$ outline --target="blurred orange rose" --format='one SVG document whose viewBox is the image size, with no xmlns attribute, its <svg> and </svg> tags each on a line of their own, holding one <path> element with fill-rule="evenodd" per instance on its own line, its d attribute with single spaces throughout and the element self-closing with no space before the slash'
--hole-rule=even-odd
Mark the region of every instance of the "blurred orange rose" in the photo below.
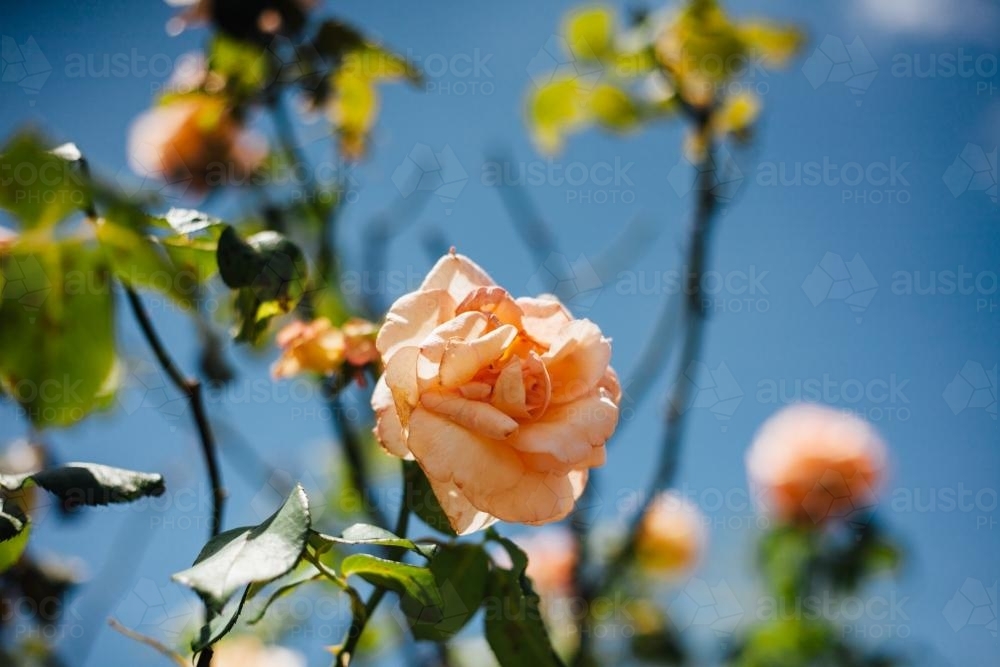
<svg viewBox="0 0 1000 667">
<path fill-rule="evenodd" d="M 621 393 L 617 377 L 610 367 L 611 344 L 592 321 L 575 319 L 555 298 L 513 298 L 467 257 L 451 253 L 438 261 L 417 291 L 402 297 L 391 307 L 376 343 L 386 369 L 371 398 L 377 417 L 376 435 L 384 448 L 397 457 L 416 460 L 426 474 L 440 504 L 457 532 L 465 535 L 500 520 L 538 525 L 567 517 L 584 488 L 589 469 L 605 463 L 605 443 L 616 428 Z"/>
<path fill-rule="evenodd" d="M 206 95 L 190 95 L 148 110 L 134 121 L 129 131 L 128 146 L 130 164 L 135 172 L 156 177 L 169 183 L 181 184 L 188 183 L 198 191 L 243 180 L 261 163 L 266 155 L 266 146 L 243 129 L 223 100 Z"/>
<path fill-rule="evenodd" d="M 702 514 L 692 502 L 675 492 L 665 492 L 658 495 L 651 504 L 640 525 L 637 545 L 637 555 L 640 565 L 649 572 L 659 574 L 676 573 L 694 568 L 704 551 L 707 537 Z"/>
<path fill-rule="evenodd" d="M 283 354 L 272 367 L 272 377 L 276 379 L 287 378 L 303 372 L 310 371 L 321 374 L 328 375 L 338 371 L 346 359 L 346 349 L 345 336 L 341 330 L 333 326 L 327 318 L 319 318 L 308 323 L 296 320 L 287 325 L 277 334 L 276 341 Z"/>
<path fill-rule="evenodd" d="M 379 355 L 375 342 L 378 332 L 377 326 L 366 320 L 358 318 L 352 318 L 345 323 L 342 328 L 345 341 L 347 362 L 354 366 L 360 367 L 379 360 Z"/>
<path fill-rule="evenodd" d="M 854 511 L 874 506 L 876 499 L 875 489 L 883 477 L 886 463 L 885 446 L 869 423 L 849 413 L 818 405 L 796 404 L 785 408 L 769 419 L 759 430 L 747 455 L 747 464 L 751 485 L 761 494 L 765 509 L 784 521 L 808 520 L 817 523 L 848 516 Z"/>
<path fill-rule="evenodd" d="M 573 578 L 579 556 L 576 542 L 572 534 L 567 528 L 560 526 L 553 526 L 525 536 L 516 538 L 516 542 L 529 558 L 526 572 L 532 581 L 535 589 L 542 597 L 571 595 L 574 587 Z"/>
<path fill-rule="evenodd" d="M 215 646 L 212 661 L 212 667 L 306 667 L 306 660 L 300 653 L 280 646 L 266 645 L 254 636 L 240 636 L 230 639 L 226 639 Z"/>
</svg>

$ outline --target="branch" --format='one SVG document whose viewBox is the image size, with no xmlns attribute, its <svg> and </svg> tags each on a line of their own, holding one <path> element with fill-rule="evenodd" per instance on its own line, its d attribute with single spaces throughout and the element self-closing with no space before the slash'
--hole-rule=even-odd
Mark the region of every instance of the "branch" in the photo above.
<svg viewBox="0 0 1000 667">
<path fill-rule="evenodd" d="M 345 414 L 340 394 L 340 388 L 329 382 L 323 384 L 327 405 L 332 415 L 332 420 L 350 471 L 352 485 L 359 495 L 364 509 L 378 526 L 386 527 L 389 525 L 389 519 L 377 504 L 372 502 L 371 479 L 368 463 L 364 454 L 363 447 Z"/>
<path fill-rule="evenodd" d="M 143 305 L 140 297 L 130 286 L 122 285 L 138 324 L 160 365 L 176 388 L 187 396 L 198 432 L 203 456 L 205 461 L 213 494 L 213 509 L 210 538 L 218 535 L 221 531 L 223 511 L 226 495 L 223 485 L 218 461 L 216 444 L 204 405 L 201 382 L 194 378 L 186 378 L 167 351 L 154 327 L 150 318 Z"/>
<path fill-rule="evenodd" d="M 123 626 L 111 617 L 108 621 L 109 626 L 126 637 L 143 644 L 155 650 L 172 661 L 180 667 L 188 667 L 184 658 L 160 642 L 152 638 L 133 631 Z"/>
<path fill-rule="evenodd" d="M 699 358 L 704 336 L 705 313 L 701 299 L 700 287 L 706 267 L 713 218 L 718 202 L 713 191 L 715 176 L 710 168 L 714 153 L 714 147 L 709 136 L 709 126 L 713 110 L 693 107 L 684 107 L 692 119 L 700 136 L 706 137 L 707 144 L 697 166 L 698 176 L 696 187 L 698 194 L 688 258 L 688 270 L 685 280 L 685 305 L 686 331 L 673 386 L 670 392 L 665 432 L 659 460 L 653 480 L 640 508 L 630 521 L 625 542 L 604 569 L 603 577 L 593 586 L 582 585 L 582 595 L 587 611 L 584 623 L 589 625 L 591 619 L 589 611 L 595 599 L 613 586 L 626 571 L 635 552 L 643 519 L 656 495 L 672 485 L 678 467 L 679 455 L 685 429 L 690 383 L 683 382 L 683 373 Z M 581 640 L 572 664 L 579 665 L 585 664 L 589 650 L 590 632 L 585 627 L 580 634 Z"/>
<path fill-rule="evenodd" d="M 202 386 L 199 380 L 185 377 L 167 351 L 154 327 L 150 318 L 143 305 L 140 297 L 130 286 L 123 285 L 127 297 L 138 324 L 160 365 L 176 388 L 187 396 L 199 435 L 203 457 L 205 461 L 213 494 L 213 507 L 210 537 L 215 537 L 221 532 L 223 509 L 226 497 L 218 461 L 216 442 L 205 410 L 202 392 Z M 198 667 L 210 667 L 214 653 L 211 647 L 207 647 L 199 654 Z M 206 604 L 206 622 L 210 621 L 212 616 L 210 608 Z"/>
<path fill-rule="evenodd" d="M 335 664 L 339 667 L 347 667 L 351 660 L 368 622 L 388 590 L 379 586 L 372 592 L 367 601 L 362 614 L 355 614 L 348 632 L 347 641 L 337 649 L 335 656 Z M 403 490 L 401 503 L 394 532 L 398 537 L 406 537 L 410 512 L 405 500 L 406 484 L 406 478 L 403 474 Z M 402 558 L 405 552 L 398 555 L 398 558 Z"/>
</svg>

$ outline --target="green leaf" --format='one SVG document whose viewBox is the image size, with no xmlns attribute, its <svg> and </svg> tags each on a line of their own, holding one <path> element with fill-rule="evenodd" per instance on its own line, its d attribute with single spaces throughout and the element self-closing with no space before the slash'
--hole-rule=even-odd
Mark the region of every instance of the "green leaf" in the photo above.
<svg viewBox="0 0 1000 667">
<path fill-rule="evenodd" d="M 0 475 L 0 488 L 10 492 L 17 491 L 30 482 L 59 497 L 67 507 L 74 507 L 83 505 L 92 506 L 132 502 L 143 497 L 162 495 L 166 489 L 162 475 L 139 472 L 91 463 L 70 463 L 35 473 L 16 475 Z"/>
<path fill-rule="evenodd" d="M 136 289 L 151 289 L 168 295 L 184 308 L 191 308 L 196 292 L 195 287 L 198 283 L 187 278 L 174 264 L 163 248 L 152 239 L 125 226 L 117 225 L 106 219 L 97 225 L 97 236 L 105 251 L 116 278 L 124 284 Z"/>
<path fill-rule="evenodd" d="M 415 461 L 404 461 L 405 489 L 404 501 L 411 512 L 415 514 L 425 523 L 432 528 L 447 535 L 454 536 L 457 534 L 452 527 L 448 518 L 437 499 L 426 476 Z"/>
<path fill-rule="evenodd" d="M 410 598 L 417 603 L 433 606 L 441 606 L 443 603 L 433 575 L 429 568 L 417 566 L 376 557 L 368 554 L 354 554 L 345 558 L 341 564 L 341 573 L 345 576 L 357 575 L 374 585 L 389 589 L 406 598 Z"/>
<path fill-rule="evenodd" d="M 191 568 L 173 575 L 173 579 L 195 590 L 213 609 L 220 610 L 236 590 L 249 584 L 269 582 L 289 572 L 300 562 L 310 530 L 310 518 L 306 494 L 299 484 L 293 491 L 280 509 L 260 525 L 229 530 L 215 537 L 206 544 Z"/>
<path fill-rule="evenodd" d="M 588 105 L 591 112 L 598 121 L 606 127 L 618 131 L 623 131 L 631 129 L 637 126 L 640 120 L 639 108 L 626 92 L 610 84 L 602 84 L 595 88 L 588 99 Z"/>
<path fill-rule="evenodd" d="M 2 497 L 0 497 L 0 573 L 3 573 L 18 562 L 26 547 L 30 534 L 31 523 L 16 503 L 5 504 Z"/>
<path fill-rule="evenodd" d="M 573 131 L 586 121 L 587 115 L 585 108 L 586 94 L 577 78 L 557 79 L 535 90 L 528 102 L 528 122 L 535 138 L 541 148 L 547 152 L 557 152 L 562 146 L 565 135 Z"/>
<path fill-rule="evenodd" d="M 17 243 L 0 257 L 3 291 L 0 297 L 0 381 L 5 392 L 19 402 L 27 415 L 37 426 L 64 426 L 77 422 L 98 406 L 107 395 L 115 367 L 114 299 L 111 288 L 111 272 L 102 250 L 74 239 L 30 245 Z"/>
<path fill-rule="evenodd" d="M 760 546 L 760 560 L 763 573 L 776 595 L 787 600 L 805 594 L 803 587 L 809 576 L 809 569 L 813 564 L 815 556 L 814 537 L 810 531 L 791 526 L 777 527 L 763 537 Z"/>
<path fill-rule="evenodd" d="M 240 323 L 239 339 L 254 341 L 272 316 L 292 311 L 306 291 L 308 280 L 308 266 L 304 254 L 295 244 L 276 232 L 266 231 L 255 234 L 244 241 L 231 227 L 226 227 L 219 238 L 216 255 L 221 276 L 228 287 L 241 290 L 237 297 L 237 307 Z"/>
<path fill-rule="evenodd" d="M 255 44 L 231 38 L 221 33 L 215 33 L 209 45 L 208 61 L 209 69 L 214 73 L 222 76 L 230 93 L 242 96 L 250 96 L 260 90 L 267 84 L 272 73 L 268 54 Z"/>
<path fill-rule="evenodd" d="M 764 55 L 767 65 L 778 67 L 785 65 L 799 52 L 806 40 L 801 31 L 791 26 L 777 25 L 758 22 L 745 22 L 737 26 L 738 33 L 742 39 L 748 46 L 751 53 L 759 53 Z"/>
<path fill-rule="evenodd" d="M 217 244 L 217 258 L 220 275 L 227 287 L 235 289 L 251 286 L 263 269 L 263 262 L 259 255 L 251 245 L 240 237 L 233 227 L 228 226 L 223 229 Z"/>
<path fill-rule="evenodd" d="M 446 641 L 452 638 L 478 610 L 485 596 L 489 569 L 489 558 L 480 544 L 454 544 L 443 547 L 437 551 L 429 566 L 442 599 L 441 606 L 415 605 L 410 597 L 401 601 L 401 608 L 407 616 L 413 636 L 419 640 Z"/>
<path fill-rule="evenodd" d="M 612 12 L 608 9 L 598 7 L 575 12 L 569 16 L 566 27 L 566 36 L 573 56 L 582 61 L 590 61 L 599 60 L 614 53 L 614 41 L 615 21 Z"/>
<path fill-rule="evenodd" d="M 329 548 L 335 544 L 358 545 L 368 545 L 404 548 L 429 558 L 434 554 L 436 547 L 432 545 L 419 545 L 408 539 L 399 537 L 384 528 L 364 523 L 357 523 L 344 530 L 340 536 L 332 536 L 316 532 L 311 533 L 310 541 L 319 552 Z"/>
<path fill-rule="evenodd" d="M 338 63 L 348 53 L 364 45 L 365 40 L 362 34 L 352 26 L 336 20 L 331 19 L 325 21 L 321 24 L 312 42 L 318 53 Z"/>
<path fill-rule="evenodd" d="M 68 160 L 61 156 L 73 156 L 72 152 L 65 146 L 53 151 L 48 150 L 42 138 L 30 133 L 23 133 L 16 136 L 0 150 L 0 208 L 8 210 L 19 220 L 23 229 L 49 228 L 57 224 L 70 214 L 88 208 L 91 197 L 76 160 Z"/>
<path fill-rule="evenodd" d="M 313 566 L 312 571 L 315 574 L 308 575 L 277 588 L 268 598 L 262 606 L 247 622 L 250 626 L 259 623 L 264 617 L 269 608 L 278 600 L 296 590 L 301 586 L 305 584 L 317 581 L 321 581 L 325 579 L 325 575 L 321 574 Z"/>
<path fill-rule="evenodd" d="M 528 557 L 516 544 L 505 538 L 496 538 L 509 553 L 514 567 L 510 570 L 496 567 L 491 570 L 488 580 L 484 620 L 486 637 L 501 667 L 519 667 L 526 665 L 549 667 L 561 667 L 562 663 L 552 645 L 539 608 L 540 600 L 525 572 Z"/>
<path fill-rule="evenodd" d="M 209 622 L 201 628 L 199 636 L 192 641 L 191 647 L 193 652 L 197 653 L 221 640 L 233 629 L 250 595 L 252 586 L 247 585 L 239 599 L 230 601 L 219 614 L 213 616 Z"/>
<path fill-rule="evenodd" d="M 201 285 L 217 273 L 217 243 L 226 225 L 218 219 L 198 211 L 174 208 L 169 210 L 162 220 L 162 224 L 175 233 L 156 240 L 162 247 L 184 277 L 191 276 Z"/>
</svg>

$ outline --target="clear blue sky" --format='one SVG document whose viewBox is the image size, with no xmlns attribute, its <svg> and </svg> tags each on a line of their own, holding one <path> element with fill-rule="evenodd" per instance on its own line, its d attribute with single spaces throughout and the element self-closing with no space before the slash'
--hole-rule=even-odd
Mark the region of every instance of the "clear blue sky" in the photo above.
<svg viewBox="0 0 1000 667">
<path fill-rule="evenodd" d="M 744 453 L 756 427 L 787 398 L 822 399 L 873 419 L 892 449 L 892 470 L 878 511 L 881 519 L 907 546 L 912 557 L 898 582 L 879 583 L 876 593 L 901 599 L 904 619 L 869 621 L 868 635 L 887 637 L 905 648 L 925 647 L 929 665 L 986 665 L 998 658 L 997 638 L 981 625 L 953 628 L 943 609 L 968 579 L 993 588 L 1000 574 L 1000 513 L 997 503 L 1000 438 L 996 416 L 996 366 L 1000 352 L 1000 215 L 996 201 L 996 150 L 1000 137 L 1000 84 L 997 55 L 998 9 L 986 0 L 851 0 L 808 2 L 728 2 L 735 13 L 791 19 L 806 27 L 812 40 L 801 60 L 784 72 L 755 75 L 748 83 L 765 95 L 762 122 L 752 148 L 732 154 L 743 179 L 719 223 L 711 265 L 723 279 L 713 304 L 703 359 L 730 401 L 718 405 L 707 390 L 692 413 L 679 479 L 712 520 L 710 556 L 696 576 L 714 586 L 722 580 L 736 593 L 749 621 L 757 599 L 746 556 L 757 534 L 745 495 Z M 421 246 L 429 232 L 438 232 L 517 294 L 546 283 L 532 254 L 518 239 L 496 189 L 483 178 L 484 155 L 501 146 L 513 160 L 548 167 L 532 146 L 520 114 L 531 70 L 571 2 L 338 2 L 336 11 L 428 66 L 430 87 L 423 93 L 398 85 L 385 87 L 372 157 L 354 172 L 358 194 L 340 225 L 348 270 L 359 270 L 360 232 L 374 214 L 401 201 L 391 175 L 418 144 L 453 153 L 449 172 L 469 179 L 445 201 L 436 194 L 390 245 L 388 267 L 418 278 L 432 262 Z M 60 456 L 165 472 L 170 489 L 191 493 L 195 503 L 176 495 L 169 511 L 101 511 L 66 526 L 50 520 L 40 525 L 31 548 L 79 555 L 101 585 L 83 589 L 74 601 L 81 630 L 70 628 L 63 646 L 72 665 L 94 638 L 88 665 L 133 665 L 148 658 L 148 651 L 103 628 L 91 615 L 112 610 L 146 579 L 180 600 L 185 594 L 167 576 L 187 566 L 204 540 L 208 510 L 197 446 L 185 416 L 171 421 L 153 407 L 91 418 L 75 429 L 48 436 Z M 75 140 L 103 175 L 127 174 L 124 130 L 165 80 L 165 63 L 198 46 L 208 33 L 196 30 L 170 39 L 163 28 L 172 10 L 157 1 L 19 3 L 3 9 L 0 32 L 22 45 L 32 37 L 53 71 L 34 95 L 13 83 L 0 83 L 0 125 L 5 133 L 24 123 L 35 123 L 60 140 Z M 594 266 L 628 221 L 638 218 L 658 233 L 621 275 L 606 275 L 578 307 L 614 338 L 614 364 L 627 380 L 665 296 L 664 272 L 679 270 L 692 197 L 674 188 L 682 131 L 674 122 L 623 139 L 592 132 L 574 137 L 552 166 L 557 174 L 619 163 L 621 177 L 607 185 L 599 175 L 575 186 L 553 177 L 524 188 L 555 233 L 566 258 Z M 250 387 L 265 387 L 273 349 L 260 356 L 236 352 L 242 374 L 234 391 L 213 398 L 211 407 L 270 463 L 315 485 L 323 480 L 315 457 L 328 449 L 329 426 L 315 400 L 299 400 L 267 390 L 263 401 Z M 656 409 L 669 384 L 663 376 L 638 416 L 623 423 L 601 480 L 602 516 L 610 521 L 646 483 L 661 431 Z M 241 474 L 231 439 L 225 436 L 230 526 L 259 521 L 250 505 L 265 484 Z M 103 538 L 126 526 L 149 540 L 139 563 L 111 566 L 128 577 L 101 574 L 113 546 Z M 188 321 L 154 304 L 154 316 L 186 368 L 194 368 L 196 346 Z M 854 54 L 855 78 L 852 89 L 823 67 L 841 52 Z M 129 317 L 122 317 L 121 340 L 130 358 L 150 358 Z M 0 441 L 25 432 L 13 409 L 0 407 Z M 858 291 L 856 311 L 842 298 Z M 83 77 L 71 64 L 90 63 Z M 968 397 L 985 376 L 985 390 Z"/>
</svg>

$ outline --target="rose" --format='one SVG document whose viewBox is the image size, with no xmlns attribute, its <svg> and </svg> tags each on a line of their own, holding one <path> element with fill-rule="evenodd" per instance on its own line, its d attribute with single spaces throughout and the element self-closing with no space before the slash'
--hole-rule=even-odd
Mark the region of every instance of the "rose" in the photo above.
<svg viewBox="0 0 1000 667">
<path fill-rule="evenodd" d="M 704 552 L 707 538 L 702 515 L 696 505 L 675 491 L 661 492 L 654 498 L 640 524 L 636 548 L 637 559 L 647 572 L 660 575 L 668 575 L 692 569 Z"/>
<path fill-rule="evenodd" d="M 201 191 L 247 177 L 266 157 L 266 148 L 256 136 L 246 132 L 223 99 L 206 95 L 188 95 L 149 110 L 135 120 L 130 129 L 128 143 L 130 163 L 134 171 L 143 174 L 154 174 L 170 183 L 190 182 L 195 189 Z"/>
<path fill-rule="evenodd" d="M 460 535 L 479 530 L 498 520 L 535 524 L 554 522 L 567 516 L 585 487 L 589 469 L 605 463 L 605 444 L 617 425 L 621 391 L 616 374 L 610 367 L 611 343 L 593 322 L 575 319 L 555 298 L 513 298 L 472 261 L 453 252 L 439 260 L 417 291 L 401 297 L 391 308 L 376 343 L 386 369 L 371 398 L 377 416 L 376 437 L 389 454 L 419 462 L 452 526 Z"/>
<path fill-rule="evenodd" d="M 796 404 L 785 408 L 773 416 L 760 428 L 747 455 L 747 465 L 751 486 L 759 490 L 766 509 L 784 521 L 810 521 L 817 523 L 846 516 L 855 510 L 876 504 L 875 489 L 883 476 L 886 457 L 885 446 L 870 424 L 850 413 L 819 405 Z"/>
</svg>

